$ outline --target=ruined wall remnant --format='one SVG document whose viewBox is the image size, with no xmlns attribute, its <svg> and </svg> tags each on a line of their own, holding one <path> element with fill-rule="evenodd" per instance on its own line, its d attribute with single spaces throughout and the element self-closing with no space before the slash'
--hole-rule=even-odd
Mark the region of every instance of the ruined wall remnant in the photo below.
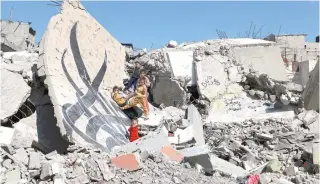
<svg viewBox="0 0 320 184">
<path fill-rule="evenodd" d="M 129 142 L 125 136 L 127 132 L 125 126 L 130 124 L 129 120 L 112 100 L 101 93 L 101 89 L 105 89 L 109 90 L 115 85 L 121 85 L 124 74 L 125 51 L 121 44 L 92 17 L 87 13 L 78 1 L 64 1 L 61 13 L 51 18 L 46 31 L 41 41 L 39 50 L 40 55 L 38 66 L 38 72 L 40 76 L 46 76 L 45 83 L 48 87 L 49 95 L 54 106 L 54 111 L 62 136 L 70 137 L 68 139 L 83 144 L 92 144 L 97 148 L 109 151 L 115 146 L 124 144 Z"/>
<path fill-rule="evenodd" d="M 304 104 L 306 109 L 309 110 L 314 110 L 319 111 L 319 61 L 318 61 L 314 71 L 313 71 L 311 76 L 303 93 Z"/>
<path fill-rule="evenodd" d="M 288 81 L 288 78 L 285 72 L 285 67 L 282 60 L 279 47 L 274 46 L 260 47 L 251 47 L 247 46 L 249 47 L 237 47 L 233 48 L 234 55 L 236 60 L 243 65 L 245 71 L 248 73 L 250 69 L 252 69 L 260 74 L 267 74 L 270 78 L 275 80 L 278 81 Z"/>
<path fill-rule="evenodd" d="M 16 22 L 1 20 L 1 50 L 5 52 L 16 51 L 22 51 L 34 48 L 35 44 L 35 36 L 36 32 L 31 28 L 30 23 L 18 22 Z"/>
</svg>

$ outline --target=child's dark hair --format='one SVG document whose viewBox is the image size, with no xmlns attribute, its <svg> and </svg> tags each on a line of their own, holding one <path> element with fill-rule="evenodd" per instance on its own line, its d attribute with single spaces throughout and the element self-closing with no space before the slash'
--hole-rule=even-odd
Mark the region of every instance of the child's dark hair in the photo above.
<svg viewBox="0 0 320 184">
<path fill-rule="evenodd" d="M 120 88 L 118 86 L 114 86 L 113 88 L 113 92 L 114 92 Z"/>
</svg>

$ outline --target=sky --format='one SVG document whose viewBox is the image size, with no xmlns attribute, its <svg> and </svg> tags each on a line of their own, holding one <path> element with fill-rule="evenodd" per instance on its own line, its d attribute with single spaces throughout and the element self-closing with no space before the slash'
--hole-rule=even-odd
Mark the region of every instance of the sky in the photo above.
<svg viewBox="0 0 320 184">
<path fill-rule="evenodd" d="M 164 46 L 171 40 L 176 40 L 178 43 L 219 38 L 216 32 L 217 29 L 225 32 L 228 38 L 242 36 L 249 30 L 252 21 L 251 33 L 255 24 L 256 26 L 255 32 L 263 26 L 258 36 L 264 37 L 271 33 L 278 34 L 280 29 L 280 34 L 291 34 L 304 33 L 308 34 L 306 41 L 314 42 L 317 35 L 319 35 L 319 2 L 315 1 L 311 1 L 293 2 L 295 1 L 271 2 L 254 1 L 242 2 L 238 1 L 232 2 L 213 1 L 199 2 L 194 1 L 180 2 L 170 2 L 166 1 L 155 2 L 151 1 L 125 2 L 98 1 L 94 2 L 83 1 L 82 3 L 88 12 L 114 36 L 119 41 L 123 43 L 133 43 L 134 47 L 139 48 L 159 48 Z M 58 7 L 47 5 L 52 4 L 48 1 L 25 1 L 21 2 L 13 1 L 1 1 L 1 19 L 9 20 L 11 7 L 15 7 L 11 18 L 14 21 L 32 22 L 32 27 L 37 31 L 36 36 L 37 42 L 40 41 L 42 36 L 51 17 L 59 12 Z"/>
</svg>

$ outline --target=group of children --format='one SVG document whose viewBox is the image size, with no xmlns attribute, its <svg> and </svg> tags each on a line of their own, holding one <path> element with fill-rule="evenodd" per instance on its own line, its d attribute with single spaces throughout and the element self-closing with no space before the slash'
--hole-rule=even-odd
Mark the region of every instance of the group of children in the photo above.
<svg viewBox="0 0 320 184">
<path fill-rule="evenodd" d="M 136 106 L 139 104 L 141 107 L 143 111 L 145 118 L 145 119 L 149 119 L 149 115 L 148 94 L 148 87 L 150 86 L 150 82 L 148 78 L 147 78 L 144 70 L 142 70 L 142 66 L 138 63 L 136 63 L 136 66 L 134 71 L 133 74 L 122 92 L 120 87 L 114 86 L 113 91 L 111 95 L 113 100 L 117 103 L 122 110 L 128 109 Z M 139 138 L 138 131 L 138 117 L 133 117 L 132 120 L 132 124 L 129 129 L 130 136 L 129 139 L 131 143 Z M 133 87 L 134 92 L 130 93 L 129 90 Z"/>
</svg>

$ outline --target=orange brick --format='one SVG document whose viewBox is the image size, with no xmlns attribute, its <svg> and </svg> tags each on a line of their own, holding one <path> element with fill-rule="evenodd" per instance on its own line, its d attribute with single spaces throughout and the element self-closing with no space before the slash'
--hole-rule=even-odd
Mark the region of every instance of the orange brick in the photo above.
<svg viewBox="0 0 320 184">
<path fill-rule="evenodd" d="M 139 169 L 139 160 L 135 154 L 131 153 L 131 154 L 122 155 L 114 158 L 112 160 L 112 164 L 119 168 L 128 169 L 126 170 L 133 171 Z"/>
<path fill-rule="evenodd" d="M 175 161 L 180 163 L 182 161 L 183 157 L 182 155 L 173 148 L 171 147 L 173 146 L 165 146 L 161 148 L 161 153 L 168 157 L 170 160 Z"/>
</svg>

